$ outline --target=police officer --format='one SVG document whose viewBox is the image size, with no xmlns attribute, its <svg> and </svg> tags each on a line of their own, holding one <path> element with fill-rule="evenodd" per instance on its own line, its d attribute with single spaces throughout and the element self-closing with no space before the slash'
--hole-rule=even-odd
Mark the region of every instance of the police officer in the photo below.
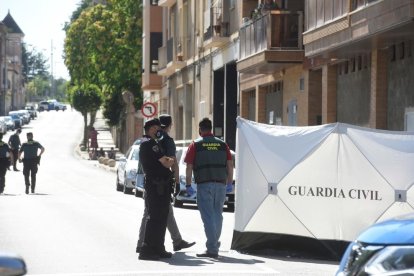
<svg viewBox="0 0 414 276">
<path fill-rule="evenodd" d="M 2 141 L 3 137 L 3 133 L 0 133 L 0 193 L 1 195 L 4 191 L 5 185 L 5 177 L 8 167 L 9 169 L 10 163 L 10 159 L 13 160 L 12 152 L 8 145 L 6 143 Z"/>
<path fill-rule="evenodd" d="M 157 260 L 160 258 L 171 258 L 173 255 L 165 250 L 164 242 L 171 195 L 170 190 L 172 179 L 172 173 L 170 169 L 174 163 L 174 159 L 166 156 L 156 140 L 156 134 L 161 125 L 159 119 L 155 118 L 146 122 L 144 126 L 145 131 L 144 140 L 140 145 L 139 157 L 139 161 L 142 165 L 143 171 L 145 175 L 145 180 L 144 185 L 146 194 L 145 199 L 145 203 L 148 213 L 144 238 L 144 243 L 139 254 L 138 260 Z"/>
<path fill-rule="evenodd" d="M 45 150 L 43 146 L 38 142 L 33 140 L 33 133 L 29 132 L 27 134 L 27 142 L 23 143 L 19 151 L 19 162 L 22 162 L 21 156 L 23 152 L 24 157 L 23 162 L 23 173 L 25 181 L 26 188 L 25 193 L 28 194 L 29 192 L 29 188 L 31 185 L 31 192 L 34 193 L 36 184 L 36 174 L 38 170 L 38 166 L 40 162 L 40 158 L 42 154 L 43 154 Z M 30 183 L 29 176 L 31 176 L 31 181 Z M 38 152 L 40 148 L 40 153 Z"/>
<path fill-rule="evenodd" d="M 19 171 L 17 168 L 16 163 L 18 159 L 18 155 L 19 149 L 21 145 L 21 140 L 20 142 L 19 134 L 21 133 L 21 129 L 19 127 L 14 134 L 9 137 L 9 139 L 8 143 L 12 151 L 13 157 L 13 167 L 14 171 Z"/>
<path fill-rule="evenodd" d="M 157 133 L 157 137 L 160 145 L 164 151 L 166 156 L 173 158 L 175 162 L 172 168 L 174 175 L 175 185 L 179 192 L 180 185 L 179 184 L 179 172 L 178 163 L 176 159 L 176 148 L 175 143 L 172 137 L 170 137 L 168 133 L 170 132 L 172 125 L 172 117 L 167 114 L 163 114 L 159 116 L 159 120 L 161 124 L 161 129 Z M 173 209 L 171 204 L 169 204 L 169 211 L 167 221 L 167 228 L 170 233 L 173 244 L 173 250 L 178 251 L 193 246 L 196 242 L 188 242 L 182 238 L 177 224 L 174 215 Z M 140 228 L 138 241 L 136 251 L 138 253 L 140 252 L 143 245 L 144 236 L 147 218 L 148 214 L 148 210 L 145 208 Z M 140 168 L 137 169 L 140 171 Z"/>
</svg>

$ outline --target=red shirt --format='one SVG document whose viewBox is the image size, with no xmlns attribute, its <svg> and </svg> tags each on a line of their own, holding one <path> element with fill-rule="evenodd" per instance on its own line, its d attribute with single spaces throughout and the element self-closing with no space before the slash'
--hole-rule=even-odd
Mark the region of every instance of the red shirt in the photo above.
<svg viewBox="0 0 414 276">
<path fill-rule="evenodd" d="M 188 164 L 194 164 L 195 157 L 195 153 L 196 155 L 194 140 L 189 146 L 185 157 L 184 162 Z M 230 150 L 227 144 L 226 143 L 227 160 L 232 160 L 232 158 Z M 213 136 L 213 134 L 212 133 L 208 133 L 204 135 L 202 135 L 202 137 Z"/>
</svg>

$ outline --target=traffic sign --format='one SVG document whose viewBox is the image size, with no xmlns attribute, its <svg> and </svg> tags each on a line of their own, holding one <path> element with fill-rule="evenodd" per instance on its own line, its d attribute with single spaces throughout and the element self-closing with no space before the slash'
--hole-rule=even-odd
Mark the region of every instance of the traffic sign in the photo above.
<svg viewBox="0 0 414 276">
<path fill-rule="evenodd" d="M 157 108 L 155 103 L 149 102 L 147 102 L 142 105 L 141 110 L 143 116 L 149 118 L 155 116 L 157 112 Z"/>
</svg>

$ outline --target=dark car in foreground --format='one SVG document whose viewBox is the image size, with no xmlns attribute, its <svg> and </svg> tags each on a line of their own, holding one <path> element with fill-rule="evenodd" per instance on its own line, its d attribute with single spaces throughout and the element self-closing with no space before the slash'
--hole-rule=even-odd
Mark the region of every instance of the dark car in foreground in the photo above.
<svg viewBox="0 0 414 276">
<path fill-rule="evenodd" d="M 414 214 L 398 217 L 374 224 L 360 234 L 356 240 L 350 244 L 344 254 L 340 263 L 339 269 L 336 275 L 341 276 L 356 275 L 360 276 L 369 275 L 414 275 Z"/>
</svg>

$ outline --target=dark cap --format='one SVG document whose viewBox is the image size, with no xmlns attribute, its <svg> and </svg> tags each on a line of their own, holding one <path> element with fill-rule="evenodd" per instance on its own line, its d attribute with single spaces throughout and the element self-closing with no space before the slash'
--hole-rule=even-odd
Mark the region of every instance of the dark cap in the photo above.
<svg viewBox="0 0 414 276">
<path fill-rule="evenodd" d="M 160 124 L 161 122 L 161 127 L 166 128 L 170 126 L 172 122 L 172 118 L 171 115 L 167 114 L 163 114 L 159 116 Z"/>
<path fill-rule="evenodd" d="M 145 122 L 144 127 L 145 130 L 147 130 L 151 127 L 155 125 L 161 126 L 160 120 L 157 118 L 153 118 L 155 119 L 151 119 Z"/>
</svg>

